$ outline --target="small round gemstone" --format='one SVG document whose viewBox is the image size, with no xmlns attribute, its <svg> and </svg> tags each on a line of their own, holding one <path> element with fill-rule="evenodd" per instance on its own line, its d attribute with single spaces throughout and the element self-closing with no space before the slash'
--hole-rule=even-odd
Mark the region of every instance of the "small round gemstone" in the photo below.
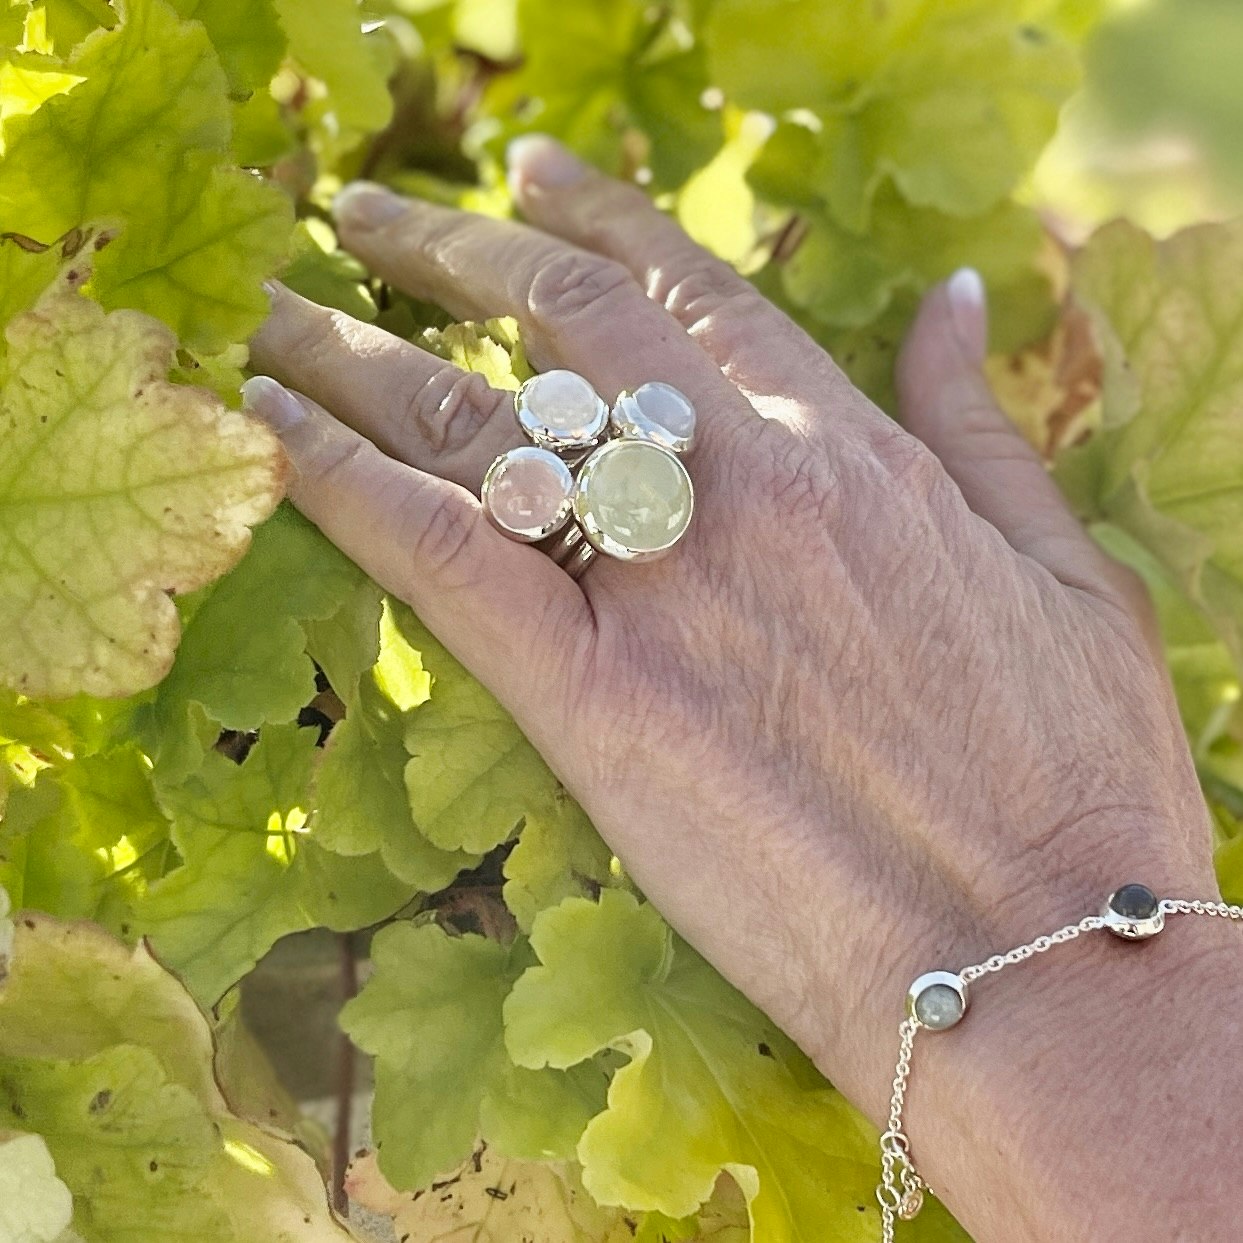
<svg viewBox="0 0 1243 1243">
<path fill-rule="evenodd" d="M 1149 920 L 1157 914 L 1160 905 L 1154 893 L 1144 885 L 1133 883 L 1123 886 L 1112 895 L 1109 902 L 1111 909 L 1124 919 L 1138 921 Z"/>
<path fill-rule="evenodd" d="M 693 488 L 685 468 L 672 452 L 647 440 L 617 439 L 606 443 L 590 456 L 580 472 L 574 500 L 574 512 L 589 541 L 600 551 L 627 560 L 651 559 L 669 550 L 687 529 L 693 510 Z"/>
<path fill-rule="evenodd" d="M 574 481 L 572 473 L 564 461 L 548 450 L 528 445 L 511 449 L 497 458 L 487 472 L 481 495 L 485 513 L 495 526 L 511 537 L 530 542 L 543 538 L 561 528 L 570 516 Z"/>
<path fill-rule="evenodd" d="M 688 398 L 673 386 L 660 382 L 651 382 L 642 385 L 633 392 L 620 394 L 611 416 L 614 427 L 622 435 L 644 437 L 678 452 L 686 452 L 692 446 L 696 424 L 696 410 Z"/>
<path fill-rule="evenodd" d="M 955 989 L 948 984 L 934 983 L 923 989 L 917 996 L 914 1003 L 914 1014 L 925 1027 L 934 1030 L 943 1030 L 951 1027 L 961 1020 L 965 1010 L 963 999 Z"/>
<path fill-rule="evenodd" d="M 608 423 L 608 408 L 588 381 L 576 373 L 568 370 L 553 370 L 531 378 L 519 389 L 515 404 L 519 422 L 525 433 L 538 445 L 559 451 L 589 448 L 598 442 Z"/>
</svg>

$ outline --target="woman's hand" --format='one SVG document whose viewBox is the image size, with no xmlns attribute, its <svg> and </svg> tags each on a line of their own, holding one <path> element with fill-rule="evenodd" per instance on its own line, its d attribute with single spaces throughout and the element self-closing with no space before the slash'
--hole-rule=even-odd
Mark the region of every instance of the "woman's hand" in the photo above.
<svg viewBox="0 0 1243 1243">
<path fill-rule="evenodd" d="M 905 988 L 923 970 L 960 967 L 1097 909 L 1104 894 L 1128 879 L 1191 897 L 1214 893 L 1206 816 L 1139 582 L 1101 553 L 1069 513 L 1037 457 L 996 409 L 981 375 L 987 322 L 979 279 L 965 271 L 927 297 L 898 369 L 905 431 L 856 391 L 821 348 L 730 269 L 696 246 L 640 193 L 590 171 L 545 139 L 519 144 L 511 180 L 530 227 L 476 217 L 356 186 L 337 203 L 341 242 L 386 280 L 461 317 L 516 316 L 536 368 L 568 367 L 585 375 L 606 399 L 650 379 L 673 383 L 696 403 L 700 432 L 688 460 L 698 507 L 689 533 L 665 561 L 634 566 L 599 558 L 578 584 L 535 549 L 503 539 L 481 516 L 477 488 L 495 454 L 521 441 L 508 395 L 395 337 L 278 289 L 271 318 L 254 343 L 253 363 L 306 397 L 260 381 L 248 390 L 253 409 L 278 428 L 297 472 L 292 499 L 328 536 L 416 612 L 508 708 L 653 902 L 685 937 L 788 1031 L 843 1091 L 879 1120 L 885 1112 Z M 988 1231 L 1005 1211 L 952 1186 L 972 1156 L 967 1140 L 936 1132 L 934 1096 L 914 1096 L 911 1119 L 928 1176 L 976 1231 Z M 929 1072 L 953 1085 L 969 1072 L 949 1055 Z M 1006 1238 L 1080 1237 L 1014 1230 Z M 999 981 L 997 1006 L 1018 1006 Z"/>
</svg>

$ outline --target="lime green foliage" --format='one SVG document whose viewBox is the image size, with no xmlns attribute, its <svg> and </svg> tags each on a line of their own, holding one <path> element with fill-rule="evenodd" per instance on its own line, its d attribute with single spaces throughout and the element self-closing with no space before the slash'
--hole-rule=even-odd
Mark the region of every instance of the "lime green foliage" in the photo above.
<svg viewBox="0 0 1243 1243">
<path fill-rule="evenodd" d="M 669 8 L 648 5 L 640 0 L 603 0 L 590 4 L 567 4 L 552 0 L 518 0 L 518 34 L 526 58 L 520 70 L 493 83 L 489 109 L 509 114 L 528 126 L 556 134 L 587 158 L 613 172 L 626 171 L 626 134 L 641 133 L 648 141 L 647 160 L 660 186 L 678 185 L 713 155 L 723 140 L 719 115 L 705 108 L 700 97 L 710 83 L 701 46 L 687 46 L 684 27 Z"/>
<path fill-rule="evenodd" d="M 165 1243 L 172 1238 L 191 1238 L 209 1243 L 249 1243 L 257 1237 L 285 1243 L 347 1243 L 351 1236 L 328 1213 L 322 1185 L 310 1159 L 283 1135 L 242 1121 L 229 1111 L 212 1074 L 214 1053 L 206 1021 L 185 991 L 142 949 L 131 952 L 98 929 L 26 915 L 19 925 L 7 980 L 0 988 L 0 1131 L 41 1138 L 73 1198 L 73 1231 L 86 1243 Z M 33 1170 L 48 1183 L 48 1163 L 26 1156 Z M 0 1144 L 0 1183 L 5 1177 L 8 1144 Z M 30 1236 L 34 1243 L 57 1237 L 46 1232 Z M 57 1205 L 53 1183 L 45 1206 Z"/>
<path fill-rule="evenodd" d="M 466 370 L 483 373 L 493 388 L 516 390 L 533 372 L 526 358 L 518 333 L 517 321 L 509 317 L 499 317 L 479 323 L 469 322 L 451 325 L 443 329 L 428 328 L 419 339 L 420 346 Z"/>
<path fill-rule="evenodd" d="M 195 770 L 205 747 L 223 729 L 251 731 L 266 723 L 292 722 L 315 694 L 315 669 L 307 650 L 310 626 L 324 626 L 322 645 L 330 648 L 335 632 L 330 628 L 343 612 L 361 631 L 356 641 L 363 649 L 353 658 L 368 666 L 374 661 L 380 597 L 361 572 L 300 515 L 284 505 L 255 532 L 250 550 L 231 574 L 182 601 L 183 637 L 174 665 L 138 718 L 140 734 L 164 781 L 177 781 Z M 254 625 L 256 606 L 263 609 L 264 625 Z"/>
<path fill-rule="evenodd" d="M 1101 430 L 1062 464 L 1062 475 L 1088 517 L 1109 520 L 1145 546 L 1212 620 L 1238 660 L 1243 658 L 1243 323 L 1243 224 L 1202 226 L 1160 243 L 1121 221 L 1101 230 L 1075 262 L 1075 289 L 1092 312 L 1107 364 Z"/>
<path fill-rule="evenodd" d="M 134 903 L 144 894 L 148 882 L 160 877 L 176 862 L 166 818 L 156 802 L 148 764 L 140 751 L 131 743 L 100 754 L 82 756 L 43 775 L 34 788 L 14 791 L 0 836 L 0 881 L 20 905 L 54 913 L 63 918 L 90 918 L 124 935 L 132 931 Z"/>
<path fill-rule="evenodd" d="M 374 300 L 363 283 L 367 271 L 357 260 L 337 248 L 336 234 L 325 222 L 317 220 L 300 221 L 295 230 L 293 259 L 282 275 L 282 283 L 296 292 L 322 305 L 336 307 L 358 320 L 371 321 L 377 316 Z"/>
<path fill-rule="evenodd" d="M 342 1025 L 360 1047 L 377 1057 L 374 1127 L 379 1137 L 380 1169 L 398 1189 L 424 1187 L 466 1159 L 479 1135 L 503 1154 L 527 1159 L 568 1158 L 589 1118 L 603 1105 L 604 1073 L 588 1063 L 572 1072 L 515 1067 L 504 1050 L 501 1006 L 514 980 L 530 960 L 523 941 L 508 947 L 476 935 L 451 937 L 436 925 L 398 923 L 376 935 L 372 951 L 374 974 L 364 989 L 342 1012 Z"/>
<path fill-rule="evenodd" d="M 46 30 L 56 50 L 63 53 L 70 50 L 87 36 L 100 28 L 112 28 L 116 22 L 116 13 L 105 0 L 43 0 L 41 6 L 46 16 Z"/>
<path fill-rule="evenodd" d="M 202 25 L 184 22 L 160 0 L 126 0 L 125 19 L 115 29 L 87 40 L 67 59 L 66 69 L 85 80 L 69 93 L 52 98 L 32 115 L 9 118 L 4 126 L 5 156 L 0 165 L 0 231 L 12 230 L 48 243 L 88 223 L 118 228 L 118 238 L 98 256 L 95 291 L 104 305 L 135 307 L 165 320 L 186 344 L 212 353 L 247 335 L 260 321 L 267 307 L 258 280 L 274 271 L 285 254 L 290 225 L 288 200 L 282 193 L 227 165 L 231 116 L 224 72 Z"/>
<path fill-rule="evenodd" d="M 9 1137 L 0 1134 L 0 1236 L 13 1243 L 57 1243 L 72 1221 L 73 1209 L 72 1196 L 67 1187 L 57 1176 L 54 1162 L 45 1142 L 40 1136 L 27 1134 Z"/>
<path fill-rule="evenodd" d="M 280 65 L 286 46 L 286 41 L 273 0 L 168 0 L 181 17 L 202 23 L 226 73 L 231 93 L 240 97 L 267 85 Z"/>
<path fill-rule="evenodd" d="M 660 1211 L 675 1219 L 692 1214 L 709 1198 L 722 1170 L 734 1177 L 748 1200 L 756 1239 L 873 1240 L 879 1230 L 871 1130 L 819 1078 L 800 1052 L 667 928 L 653 909 L 623 892 L 607 891 L 595 902 L 573 897 L 536 917 L 530 941 L 542 964 L 523 974 L 505 1004 L 506 1045 L 519 1066 L 569 1068 L 607 1048 L 625 1052 L 631 1061 L 612 1078 L 607 1110 L 592 1120 L 577 1147 L 587 1189 L 599 1202 Z M 677 1099 L 669 1097 L 665 1084 L 680 1084 Z"/>
<path fill-rule="evenodd" d="M 443 850 L 485 851 L 510 837 L 529 808 L 545 805 L 558 796 L 559 783 L 504 709 L 496 701 L 407 610 L 401 610 L 399 624 L 422 655 L 422 665 L 432 675 L 432 697 L 408 717 L 403 737 L 410 757 L 404 772 L 413 817 L 427 839 Z"/>
<path fill-rule="evenodd" d="M 481 854 L 435 846 L 425 837 L 415 819 L 404 773 L 411 757 L 404 742 L 410 715 L 429 697 L 430 681 L 419 656 L 399 629 L 390 606 L 382 618 L 379 652 L 375 666 L 346 688 L 347 717 L 335 727 L 318 770 L 315 790 L 317 809 L 314 827 L 319 841 L 330 850 L 350 857 L 378 852 L 395 877 L 424 891 L 434 891 L 446 887 L 458 873 L 480 862 Z"/>
<path fill-rule="evenodd" d="M 513 320 L 453 325 L 441 311 L 372 279 L 340 249 L 324 210 L 340 183 L 361 175 L 502 217 L 511 213 L 499 157 L 504 140 L 529 128 L 554 132 L 599 165 L 645 183 L 697 238 L 748 273 L 875 395 L 888 392 L 893 355 L 925 286 L 970 262 L 988 279 L 997 344 L 1037 338 L 1051 320 L 1042 225 L 1017 196 L 1078 75 L 1076 43 L 1092 30 L 1100 0 L 677 0 L 115 0 L 0 0 L 0 538 L 0 875 L 16 904 L 150 939 L 191 991 L 93 926 L 0 920 L 0 979 L 19 942 L 0 1001 L 0 1235 L 16 1211 L 33 1243 L 59 1235 L 71 1191 L 74 1231 L 89 1243 L 344 1240 L 310 1163 L 224 1106 L 212 1074 L 251 1094 L 243 1114 L 272 1100 L 269 1077 L 220 1065 L 194 1002 L 216 1003 L 282 935 L 315 927 L 354 929 L 409 914 L 375 936 L 375 974 L 343 1019 L 377 1063 L 376 1137 L 390 1185 L 364 1163 L 355 1180 L 415 1243 L 466 1230 L 501 1241 L 529 1233 L 553 1243 L 816 1243 L 876 1238 L 874 1134 L 797 1051 L 634 895 L 616 859 L 507 714 L 452 658 L 453 633 L 433 637 L 287 506 L 271 516 L 282 472 L 272 439 L 236 412 L 248 338 L 268 308 L 260 281 L 279 270 L 303 294 L 395 333 L 509 391 L 531 373 Z M 1240 589 L 1240 231 L 1223 226 L 1157 246 L 1121 225 L 1095 239 L 1075 277 L 1109 350 L 1103 428 L 1060 471 L 1105 544 L 1140 568 L 1154 588 L 1183 715 L 1214 813 L 1225 892 L 1243 896 L 1243 726 L 1239 719 Z M 906 1230 L 913 1241 L 963 1237 L 935 1202 Z M 443 1174 L 462 1175 L 449 1196 L 409 1195 Z M 468 908 L 493 939 L 446 932 Z M 29 1186 L 40 1190 L 47 1218 L 30 1219 Z"/>
<path fill-rule="evenodd" d="M 204 392 L 170 386 L 166 381 L 176 341 L 164 326 L 131 311 L 106 315 L 97 305 L 66 289 L 7 327 L 8 375 L 0 394 L 0 423 L 7 450 L 0 471 L 0 623 L 8 636 L 0 656 L 0 678 L 26 693 L 63 697 L 79 691 L 103 695 L 135 692 L 156 682 L 170 666 L 180 627 L 167 592 L 194 589 L 225 571 L 245 549 L 250 526 L 272 512 L 282 483 L 281 453 L 273 436 L 256 422 L 230 411 Z"/>
<path fill-rule="evenodd" d="M 386 62 L 380 49 L 371 47 L 361 31 L 356 0 L 272 0 L 288 40 L 290 54 L 309 74 L 325 83 L 341 128 L 366 132 L 383 128 L 392 116 L 392 101 L 386 86 Z"/>
<path fill-rule="evenodd" d="M 528 933 L 538 912 L 560 903 L 565 897 L 589 895 L 616 880 L 612 870 L 612 852 L 599 836 L 583 811 L 564 790 L 558 789 L 551 800 L 528 810 L 521 836 L 505 862 L 504 900 L 521 928 Z"/>
<path fill-rule="evenodd" d="M 343 930 L 369 925 L 394 914 L 412 895 L 410 888 L 392 876 L 377 856 L 347 857 L 324 851 L 306 822 L 317 732 L 292 725 L 266 726 L 253 750 L 240 765 L 215 752 L 208 754 L 198 772 L 182 784 L 161 790 L 161 800 L 173 823 L 172 838 L 184 865 L 151 887 L 137 908 L 137 921 L 159 954 L 203 1002 L 214 1003 L 283 935 L 320 925 Z"/>
</svg>

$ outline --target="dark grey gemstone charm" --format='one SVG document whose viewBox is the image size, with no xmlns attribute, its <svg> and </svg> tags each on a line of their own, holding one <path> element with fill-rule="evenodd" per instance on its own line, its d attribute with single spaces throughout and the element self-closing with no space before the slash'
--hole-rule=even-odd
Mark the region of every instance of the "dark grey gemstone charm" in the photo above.
<svg viewBox="0 0 1243 1243">
<path fill-rule="evenodd" d="M 1157 896 L 1146 886 L 1136 883 L 1130 883 L 1121 887 L 1110 896 L 1104 912 L 1104 917 L 1109 930 L 1123 939 L 1138 940 L 1154 936 L 1164 928 L 1164 917 Z"/>
<path fill-rule="evenodd" d="M 1142 884 L 1132 883 L 1119 888 L 1110 898 L 1109 905 L 1118 915 L 1130 920 L 1141 920 L 1150 919 L 1158 911 L 1158 901 L 1155 894 Z"/>
</svg>

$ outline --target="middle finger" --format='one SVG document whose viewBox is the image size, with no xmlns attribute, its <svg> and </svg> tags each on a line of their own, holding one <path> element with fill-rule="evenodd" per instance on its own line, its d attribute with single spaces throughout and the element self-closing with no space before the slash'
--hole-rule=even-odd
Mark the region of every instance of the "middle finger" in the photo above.
<svg viewBox="0 0 1243 1243">
<path fill-rule="evenodd" d="M 505 313 L 519 320 L 528 354 L 539 370 L 566 366 L 584 375 L 610 404 L 622 389 L 632 389 L 647 381 L 664 381 L 682 390 L 704 415 L 700 433 L 706 441 L 759 418 L 752 406 L 666 310 L 651 301 L 623 265 L 522 225 L 405 199 L 380 187 L 362 182 L 346 189 L 335 204 L 340 242 L 385 280 L 413 295 L 437 302 L 453 315 L 478 319 Z"/>
</svg>

